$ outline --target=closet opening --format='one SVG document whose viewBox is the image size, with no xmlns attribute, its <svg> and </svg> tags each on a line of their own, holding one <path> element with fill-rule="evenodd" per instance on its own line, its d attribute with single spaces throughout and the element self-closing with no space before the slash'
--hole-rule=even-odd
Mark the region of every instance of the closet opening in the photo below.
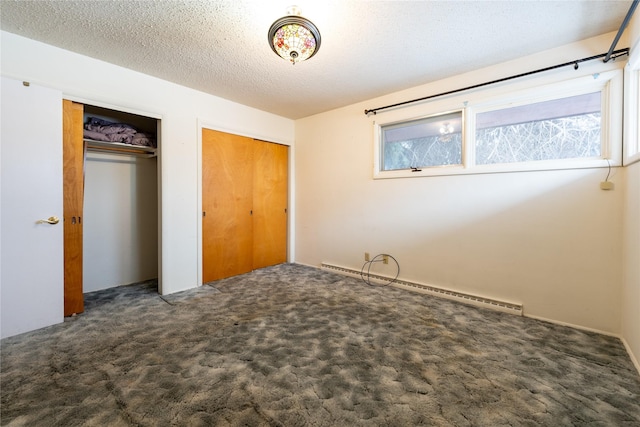
<svg viewBox="0 0 640 427">
<path fill-rule="evenodd" d="M 85 180 L 83 254 L 84 258 L 83 281 L 83 293 L 105 289 L 111 287 L 152 280 L 158 279 L 158 193 L 157 138 L 160 123 L 157 119 L 85 105 L 84 114 L 85 128 L 100 129 L 100 120 L 107 122 L 132 126 L 137 131 L 131 139 L 131 148 L 123 146 L 128 144 L 120 142 L 115 151 L 105 143 L 97 145 L 86 137 L 88 132 L 84 132 L 87 149 L 85 160 Z M 97 127 L 91 125 L 91 121 L 98 123 Z"/>
<path fill-rule="evenodd" d="M 65 205 L 65 228 L 80 227 L 80 239 L 75 232 L 76 243 L 81 245 L 80 257 L 67 256 L 68 246 L 74 246 L 73 236 L 68 239 L 65 233 L 65 315 L 83 311 L 84 307 L 70 301 L 69 308 L 66 300 L 72 301 L 74 297 L 84 300 L 84 294 L 119 286 L 143 282 L 158 291 L 159 261 L 159 177 L 158 156 L 160 152 L 160 119 L 95 106 L 72 103 L 74 108 L 82 109 L 81 124 L 75 123 L 81 117 L 77 114 L 73 124 L 74 131 L 82 127 L 82 165 L 76 164 L 83 172 L 82 183 L 75 186 L 76 193 L 81 186 L 81 211 L 68 217 Z M 69 180 L 65 174 L 65 204 L 74 191 L 69 189 Z M 66 273 L 73 270 L 74 265 L 81 268 L 81 274 Z M 65 159 L 65 170 L 73 166 Z M 65 123 L 70 119 L 65 113 Z M 65 145 L 68 138 L 65 131 Z"/>
</svg>

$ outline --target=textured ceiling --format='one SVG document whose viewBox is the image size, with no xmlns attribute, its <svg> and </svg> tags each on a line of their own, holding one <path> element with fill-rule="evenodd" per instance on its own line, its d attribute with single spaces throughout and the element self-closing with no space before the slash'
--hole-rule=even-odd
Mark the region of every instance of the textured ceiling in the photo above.
<svg viewBox="0 0 640 427">
<path fill-rule="evenodd" d="M 618 30 L 632 2 L 598 0 L 541 1 L 400 1 L 328 0 L 324 1 L 286 0 L 156 0 L 26 1 L 0 0 L 0 29 L 157 77 L 282 116 L 296 119 L 523 56 L 583 39 Z M 267 32 L 272 22 L 283 15 L 291 4 L 299 5 L 303 15 L 317 24 L 322 36 L 321 50 L 310 60 L 294 66 L 276 56 L 267 45 Z"/>
</svg>

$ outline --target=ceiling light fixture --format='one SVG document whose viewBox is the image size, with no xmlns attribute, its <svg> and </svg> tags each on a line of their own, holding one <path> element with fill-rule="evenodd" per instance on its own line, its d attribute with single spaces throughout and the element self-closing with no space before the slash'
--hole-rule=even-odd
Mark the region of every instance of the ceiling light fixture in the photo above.
<svg viewBox="0 0 640 427">
<path fill-rule="evenodd" d="M 271 26 L 268 33 L 268 40 L 271 47 L 274 52 L 285 60 L 289 60 L 292 64 L 309 59 L 316 54 L 320 47 L 321 39 L 318 28 L 309 20 L 300 16 L 300 9 L 296 6 L 290 6 L 287 10 L 288 15 L 276 20 Z"/>
</svg>

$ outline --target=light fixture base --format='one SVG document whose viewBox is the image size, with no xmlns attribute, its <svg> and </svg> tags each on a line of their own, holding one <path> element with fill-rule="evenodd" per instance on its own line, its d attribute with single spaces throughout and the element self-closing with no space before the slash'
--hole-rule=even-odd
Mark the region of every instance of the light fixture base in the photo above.
<svg viewBox="0 0 640 427">
<path fill-rule="evenodd" d="M 301 10 L 298 6 L 294 5 L 290 6 L 286 9 L 286 14 L 289 15 L 297 16 L 301 16 Z"/>
</svg>

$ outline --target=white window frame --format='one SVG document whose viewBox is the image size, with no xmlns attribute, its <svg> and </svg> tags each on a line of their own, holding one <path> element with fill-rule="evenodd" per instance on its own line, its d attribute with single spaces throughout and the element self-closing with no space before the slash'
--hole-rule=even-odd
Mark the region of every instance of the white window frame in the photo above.
<svg viewBox="0 0 640 427">
<path fill-rule="evenodd" d="M 640 161 L 640 64 L 634 69 L 629 63 L 625 68 L 625 95 L 624 146 L 624 155 L 623 164 L 627 166 L 636 162 Z"/>
<path fill-rule="evenodd" d="M 385 114 L 384 118 L 375 118 L 373 122 L 373 178 L 378 179 L 491 173 L 606 167 L 622 165 L 622 140 L 623 88 L 624 74 L 621 65 L 597 64 L 588 68 L 578 77 L 568 73 L 562 73 L 554 79 L 547 77 L 529 80 L 509 85 L 502 85 L 498 88 L 479 91 L 450 98 L 437 100 L 409 108 L 395 110 Z M 483 112 L 513 107 L 595 92 L 600 90 L 602 97 L 601 157 L 565 159 L 480 165 L 475 165 L 475 115 Z M 462 110 L 463 127 L 462 132 L 462 165 L 453 165 L 426 167 L 417 172 L 408 169 L 389 171 L 383 171 L 381 163 L 381 130 L 383 126 L 401 123 L 459 110 Z"/>
<path fill-rule="evenodd" d="M 415 165 L 424 169 L 430 168 L 447 169 L 451 169 L 452 171 L 459 170 L 465 166 L 465 154 L 467 150 L 465 150 L 465 117 L 467 113 L 465 108 L 452 109 L 454 110 L 443 111 L 419 117 L 417 120 L 424 119 L 456 113 L 461 113 L 461 122 L 463 126 L 461 130 L 462 136 L 462 141 L 461 164 L 434 166 L 429 166 Z M 378 143 L 374 145 L 377 147 L 377 153 L 374 155 L 378 157 L 378 165 L 380 166 L 384 156 L 382 149 L 382 128 L 399 123 L 408 123 L 417 119 L 411 119 L 409 120 L 402 120 L 395 122 L 387 122 L 379 124 L 373 132 L 377 132 L 376 139 Z M 391 170 L 387 171 L 381 171 L 385 174 L 394 174 L 398 172 L 403 175 L 407 174 L 406 170 Z"/>
</svg>

